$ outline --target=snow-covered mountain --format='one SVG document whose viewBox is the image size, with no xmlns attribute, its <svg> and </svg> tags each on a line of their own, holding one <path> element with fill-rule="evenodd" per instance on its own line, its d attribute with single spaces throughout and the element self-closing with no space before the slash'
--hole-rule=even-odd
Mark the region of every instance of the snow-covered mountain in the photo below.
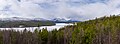
<svg viewBox="0 0 120 44">
<path fill-rule="evenodd" d="M 50 20 L 54 21 L 69 21 L 71 19 L 59 18 L 54 18 Z"/>
<path fill-rule="evenodd" d="M 72 19 L 68 18 L 70 19 L 66 18 L 55 18 L 50 20 L 52 21 L 60 23 L 63 22 L 67 23 L 72 22 L 80 22 L 78 20 Z"/>
<path fill-rule="evenodd" d="M 16 17 L 12 17 L 10 18 L 0 18 L 1 21 L 29 21 L 34 20 L 41 21 L 45 21 L 47 19 L 39 18 L 28 18 Z"/>
<path fill-rule="evenodd" d="M 15 21 L 20 20 L 18 21 L 22 20 L 26 20 L 27 21 L 31 19 L 26 18 L 14 17 L 11 18 L 0 18 L 1 21 Z"/>
<path fill-rule="evenodd" d="M 47 20 L 49 19 L 39 18 L 28 18 L 16 17 L 12 17 L 10 18 L 0 18 L 0 21 L 52 21 L 57 23 L 66 22 L 79 22 L 76 20 L 64 18 L 55 18 L 51 19 Z"/>
</svg>

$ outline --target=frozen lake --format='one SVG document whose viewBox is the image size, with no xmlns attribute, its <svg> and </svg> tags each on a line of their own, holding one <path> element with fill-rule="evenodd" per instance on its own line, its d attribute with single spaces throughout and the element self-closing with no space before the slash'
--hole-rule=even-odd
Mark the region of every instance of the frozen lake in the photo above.
<svg viewBox="0 0 120 44">
<path fill-rule="evenodd" d="M 47 28 L 48 31 L 50 31 L 54 29 L 58 29 L 57 30 L 65 26 L 70 25 L 74 25 L 70 23 L 56 23 L 56 25 L 52 26 L 43 26 L 39 27 L 39 28 L 39 29 Z M 22 30 L 26 29 L 30 31 L 34 31 L 36 29 L 38 29 L 38 28 L 38 27 L 24 27 L 26 28 L 0 28 L 0 30 L 11 30 L 12 29 L 18 31 L 24 31 Z"/>
</svg>

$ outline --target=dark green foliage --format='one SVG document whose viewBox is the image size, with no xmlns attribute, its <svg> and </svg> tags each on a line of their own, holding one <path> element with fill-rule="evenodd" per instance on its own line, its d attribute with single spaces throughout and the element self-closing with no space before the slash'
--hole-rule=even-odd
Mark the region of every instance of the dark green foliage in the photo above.
<svg viewBox="0 0 120 44">
<path fill-rule="evenodd" d="M 26 27 L 34 27 L 47 26 L 55 25 L 55 22 L 49 21 L 0 21 L 0 28 L 4 28 L 8 27 L 6 28 L 15 27 L 21 27 L 19 26 Z"/>
<path fill-rule="evenodd" d="M 41 34 L 42 44 L 47 44 L 48 40 L 48 33 L 47 29 L 43 29 Z"/>
<path fill-rule="evenodd" d="M 120 44 L 120 16 L 112 16 L 108 17 L 96 18 L 95 20 L 91 20 L 77 23 L 77 25 L 69 26 L 67 26 L 58 30 L 56 29 L 55 29 L 51 31 L 47 31 L 47 29 L 38 30 L 37 28 L 34 32 L 27 31 L 25 28 L 25 30 L 21 32 L 12 30 L 5 30 L 1 31 L 0 29 L 0 44 Z"/>
</svg>

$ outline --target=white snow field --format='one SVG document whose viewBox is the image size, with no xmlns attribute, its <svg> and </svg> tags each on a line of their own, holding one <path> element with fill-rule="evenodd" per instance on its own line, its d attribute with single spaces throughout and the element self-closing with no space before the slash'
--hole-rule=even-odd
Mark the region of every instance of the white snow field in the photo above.
<svg viewBox="0 0 120 44">
<path fill-rule="evenodd" d="M 12 30 L 19 31 L 23 31 L 25 29 L 32 32 L 36 29 L 41 30 L 39 29 L 47 28 L 48 31 L 50 31 L 54 29 L 60 30 L 59 29 L 65 26 L 71 25 L 75 25 L 71 23 L 56 23 L 56 25 L 52 26 L 47 26 L 35 27 L 31 27 L 19 28 L 0 28 L 0 30 Z"/>
</svg>

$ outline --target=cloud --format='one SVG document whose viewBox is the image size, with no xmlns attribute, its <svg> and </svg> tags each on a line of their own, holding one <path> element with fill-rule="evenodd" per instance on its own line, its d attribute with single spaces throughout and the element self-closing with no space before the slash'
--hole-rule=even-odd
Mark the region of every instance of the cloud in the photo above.
<svg viewBox="0 0 120 44">
<path fill-rule="evenodd" d="M 106 15 L 119 14 L 120 14 L 120 0 L 0 0 L 0 15 L 1 13 L 0 17 L 2 18 L 3 17 L 12 17 L 16 16 L 23 17 L 33 17 L 31 18 L 35 17 L 40 18 L 44 18 L 49 19 L 58 17 L 61 18 L 75 19 L 80 20 L 86 20 L 93 19 L 97 17 L 101 17 Z"/>
</svg>

